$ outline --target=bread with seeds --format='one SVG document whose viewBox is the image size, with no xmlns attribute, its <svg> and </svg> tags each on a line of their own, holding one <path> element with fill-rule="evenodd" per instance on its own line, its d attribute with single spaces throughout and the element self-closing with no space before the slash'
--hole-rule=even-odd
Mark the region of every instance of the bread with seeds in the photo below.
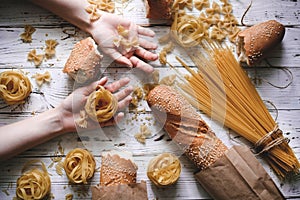
<svg viewBox="0 0 300 200">
<path fill-rule="evenodd" d="M 282 41 L 285 33 L 285 27 L 280 23 L 274 20 L 268 20 L 270 21 L 263 22 L 258 24 L 239 32 L 237 39 L 237 53 L 239 56 L 239 62 L 246 62 L 250 67 L 258 63 L 267 56 L 270 51 Z"/>
<path fill-rule="evenodd" d="M 150 19 L 167 19 L 167 20 L 171 19 L 172 14 L 171 12 L 172 10 L 173 0 L 147 0 L 145 1 L 146 11 L 146 17 Z"/>
<path fill-rule="evenodd" d="M 76 82 L 81 83 L 85 83 L 85 82 L 94 80 L 99 73 L 100 71 L 100 63 L 103 57 L 98 50 L 94 40 L 90 37 L 88 37 L 76 43 L 64 67 L 63 72 L 66 73 L 76 81 Z"/>
<path fill-rule="evenodd" d="M 133 161 L 132 158 L 132 154 L 129 152 L 124 151 L 120 152 L 115 151 L 112 151 L 108 152 L 104 152 L 102 153 L 102 157 L 100 173 L 100 186 L 113 186 L 123 184 L 129 184 L 136 183 L 137 169 L 138 169 L 136 165 Z"/>
<path fill-rule="evenodd" d="M 164 125 L 164 129 L 172 139 L 175 142 L 182 148 L 189 159 L 193 161 L 196 166 L 201 170 L 206 168 L 213 164 L 217 160 L 227 151 L 227 147 L 223 144 L 221 140 L 216 137 L 215 134 L 201 117 L 194 107 L 180 94 L 174 89 L 169 86 L 159 85 L 150 91 L 147 97 L 147 101 L 157 120 Z"/>
</svg>

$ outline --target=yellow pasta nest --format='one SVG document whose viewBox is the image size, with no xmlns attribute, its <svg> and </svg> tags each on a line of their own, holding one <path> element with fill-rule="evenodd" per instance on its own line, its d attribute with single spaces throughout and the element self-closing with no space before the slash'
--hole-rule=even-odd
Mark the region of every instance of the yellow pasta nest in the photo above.
<svg viewBox="0 0 300 200">
<path fill-rule="evenodd" d="M 90 94 L 87 101 L 85 105 L 85 110 L 88 115 L 92 120 L 100 122 L 104 122 L 107 121 L 113 117 L 116 112 L 118 108 L 118 101 L 114 95 L 109 91 L 107 90 L 102 86 L 98 86 L 98 88 L 94 92 Z"/>
<path fill-rule="evenodd" d="M 24 100 L 30 95 L 31 91 L 31 85 L 30 81 L 27 76 L 23 73 L 19 71 L 15 71 L 9 70 L 11 71 L 5 71 L 1 73 L 0 74 L 0 96 L 6 103 L 10 105 L 17 104 L 21 104 L 25 102 Z"/>
<path fill-rule="evenodd" d="M 43 199 L 46 195 L 50 193 L 51 185 L 51 183 L 49 175 L 44 164 L 42 162 L 42 170 L 37 168 L 32 169 L 26 172 L 20 177 L 18 178 L 17 182 L 16 195 L 18 198 L 27 200 L 28 199 Z"/>
<path fill-rule="evenodd" d="M 64 169 L 69 180 L 73 183 L 79 184 L 80 183 L 86 184 L 89 179 L 93 177 L 96 165 L 95 160 L 92 154 L 88 151 L 84 149 L 79 148 L 75 148 L 67 154 L 63 164 Z"/>
<path fill-rule="evenodd" d="M 155 157 L 151 160 L 150 161 L 148 165 L 147 174 L 148 177 L 155 185 L 160 186 L 165 186 L 170 185 L 176 182 L 178 179 L 180 175 L 181 171 L 181 165 L 179 160 L 175 155 L 168 153 L 164 153 Z"/>
</svg>

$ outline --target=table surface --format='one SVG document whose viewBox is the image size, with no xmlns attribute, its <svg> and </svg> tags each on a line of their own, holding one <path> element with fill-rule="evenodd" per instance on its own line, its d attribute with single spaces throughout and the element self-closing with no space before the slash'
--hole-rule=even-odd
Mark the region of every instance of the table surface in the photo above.
<svg viewBox="0 0 300 200">
<path fill-rule="evenodd" d="M 161 189 L 152 185 L 146 175 L 146 170 L 149 160 L 158 154 L 166 151 L 178 154 L 177 146 L 166 136 L 160 140 L 156 140 L 165 133 L 158 123 L 154 123 L 154 119 L 146 102 L 142 102 L 138 109 L 147 111 L 139 113 L 136 120 L 132 117 L 136 114 L 127 111 L 123 122 L 113 127 L 103 128 L 100 132 L 82 133 L 69 133 L 51 140 L 0 164 L 0 199 L 11 199 L 15 196 L 16 180 L 21 175 L 21 171 L 26 162 L 37 159 L 45 163 L 51 176 L 51 192 L 56 199 L 64 199 L 66 194 L 73 194 L 75 199 L 91 199 L 91 193 L 90 186 L 98 184 L 100 175 L 98 170 L 88 185 L 69 185 L 66 175 L 58 175 L 51 160 L 60 146 L 64 148 L 64 154 L 77 147 L 85 147 L 92 151 L 99 169 L 101 163 L 101 153 L 112 149 L 131 151 L 138 166 L 137 181 L 146 180 L 149 199 L 210 199 L 209 195 L 203 190 L 192 174 L 197 170 L 190 161 L 183 155 L 179 154 L 182 165 L 182 173 L 178 182 L 170 187 Z M 0 99 L 0 125 L 8 124 L 27 118 L 56 106 L 74 89 L 74 83 L 66 74 L 62 73 L 62 69 L 75 43 L 89 35 L 81 31 L 57 16 L 26 1 L 20 0 L 2 0 L 0 6 L 0 72 L 6 70 L 14 68 L 27 72 L 33 85 L 33 92 L 27 102 L 21 106 L 8 106 Z M 252 68 L 245 67 L 251 78 L 255 80 L 255 85 L 263 100 L 270 102 L 277 108 L 278 113 L 274 112 L 274 107 L 267 105 L 283 131 L 285 136 L 290 139 L 290 145 L 300 160 L 300 63 L 300 2 L 289 0 L 268 0 L 266 1 L 253 1 L 253 5 L 244 20 L 245 24 L 254 24 L 271 19 L 275 19 L 286 26 L 286 33 L 282 44 L 273 50 L 267 60 L 273 67 L 272 69 L 264 60 L 259 66 Z M 155 42 L 169 30 L 169 26 L 162 20 L 149 21 L 145 16 L 144 4 L 142 0 L 131 0 L 123 3 L 117 2 L 117 13 L 133 20 L 139 24 L 146 25 L 156 32 Z M 132 86 L 141 86 L 147 79 L 147 75 L 139 70 L 130 70 L 115 64 L 102 71 L 113 81 L 125 76 L 130 76 Z M 35 49 L 39 52 L 44 48 L 46 39 L 54 39 L 58 41 L 55 58 L 44 61 L 40 67 L 35 67 L 32 63 L 27 61 L 27 55 L 30 50 Z M 300 199 L 300 178 L 296 177 L 290 182 L 282 182 L 262 159 L 258 158 L 273 179 L 280 190 L 287 199 Z M 211 120 L 203 114 L 205 120 L 222 140 L 229 146 L 236 144 L 247 144 L 242 140 L 233 140 L 231 131 L 227 128 L 219 125 Z M 143 122 L 151 128 L 152 136 L 146 140 L 146 144 L 140 144 L 134 137 Z M 48 70 L 52 77 L 51 82 L 39 88 L 31 76 Z M 23 43 L 19 37 L 27 23 L 36 28 L 32 43 Z M 249 2 L 235 0 L 230 2 L 233 6 L 233 12 L 239 21 Z M 160 73 L 161 77 L 173 74 L 173 70 L 156 61 L 151 63 Z M 285 67 L 293 74 L 293 82 L 287 87 L 281 89 L 272 85 L 283 86 L 288 84 L 291 80 L 287 71 L 275 67 Z M 168 60 L 175 65 L 179 64 L 172 60 Z M 67 33 L 77 33 L 69 37 Z M 159 46 L 157 53 L 163 47 Z"/>
</svg>

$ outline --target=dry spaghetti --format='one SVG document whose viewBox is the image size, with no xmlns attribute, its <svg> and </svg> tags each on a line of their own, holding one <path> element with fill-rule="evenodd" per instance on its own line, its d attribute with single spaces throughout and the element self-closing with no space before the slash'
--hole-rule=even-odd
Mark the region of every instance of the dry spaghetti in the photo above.
<svg viewBox="0 0 300 200">
<path fill-rule="evenodd" d="M 25 172 L 22 176 L 18 178 L 17 183 L 16 194 L 18 198 L 23 199 L 41 199 L 45 197 L 45 196 L 49 194 L 51 187 L 51 183 L 49 175 L 44 164 L 44 163 L 41 162 L 41 169 L 37 168 L 34 168 Z M 36 162 L 38 161 L 33 161 Z"/>
<path fill-rule="evenodd" d="M 148 165 L 147 174 L 148 177 L 155 185 L 160 186 L 165 186 L 170 185 L 176 182 L 178 179 L 180 175 L 181 171 L 181 165 L 179 160 L 175 155 L 168 153 L 164 153 L 155 157 L 151 160 L 150 161 Z"/>
<path fill-rule="evenodd" d="M 276 123 L 270 114 L 251 81 L 245 72 L 241 67 L 228 47 L 223 47 L 219 43 L 203 41 L 203 51 L 201 53 L 197 50 L 189 50 L 188 52 L 190 57 L 198 68 L 198 71 L 193 70 L 189 67 L 181 60 L 177 58 L 190 74 L 184 78 L 188 81 L 180 86 L 186 93 L 195 98 L 190 98 L 192 104 L 218 121 L 223 122 L 227 126 L 257 146 L 258 153 L 262 153 L 270 165 L 279 176 L 283 178 L 290 173 L 299 173 L 299 169 L 300 165 L 294 153 L 288 144 L 288 140 L 283 137 L 282 131 L 278 128 Z"/>
<path fill-rule="evenodd" d="M 25 99 L 30 95 L 31 91 L 31 85 L 30 81 L 26 75 L 20 71 L 15 71 L 11 70 L 9 71 L 5 71 L 1 73 L 0 74 L 0 96 L 7 104 L 11 105 L 16 104 L 20 104 L 25 103 Z"/>
<path fill-rule="evenodd" d="M 107 120 L 111 119 L 116 112 L 118 108 L 118 101 L 114 95 L 109 91 L 107 90 L 102 86 L 98 86 L 98 88 L 94 92 L 90 94 L 87 101 L 85 105 L 85 110 L 89 117 L 95 121 L 102 122 L 109 121 Z"/>
<path fill-rule="evenodd" d="M 63 166 L 67 176 L 72 183 L 76 183 L 77 184 L 81 183 L 86 184 L 89 179 L 93 177 L 96 165 L 95 160 L 92 154 L 88 151 L 84 149 L 79 148 L 75 148 L 67 154 L 63 164 Z"/>
</svg>

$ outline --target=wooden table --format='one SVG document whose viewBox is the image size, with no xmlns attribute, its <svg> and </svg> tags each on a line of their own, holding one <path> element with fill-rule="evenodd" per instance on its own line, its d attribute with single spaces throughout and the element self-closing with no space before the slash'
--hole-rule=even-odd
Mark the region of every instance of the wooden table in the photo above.
<svg viewBox="0 0 300 200">
<path fill-rule="evenodd" d="M 149 199 L 210 199 L 209 195 L 203 190 L 192 174 L 197 170 L 193 165 L 178 149 L 167 136 L 158 141 L 155 140 L 165 133 L 159 124 L 155 123 L 146 102 L 142 102 L 139 108 L 147 111 L 138 115 L 137 120 L 133 119 L 134 113 L 127 112 L 124 121 L 116 126 L 104 128 L 100 131 L 87 134 L 79 133 L 68 133 L 29 150 L 11 159 L 0 164 L 0 199 L 11 199 L 15 196 L 16 180 L 21 175 L 21 171 L 26 162 L 36 159 L 43 161 L 46 165 L 51 176 L 52 185 L 51 192 L 56 199 L 64 199 L 66 194 L 73 194 L 75 199 L 91 199 L 90 186 L 99 183 L 99 169 L 88 185 L 70 185 L 65 174 L 61 176 L 56 173 L 55 165 L 51 167 L 52 159 L 60 144 L 64 149 L 64 154 L 77 147 L 85 147 L 92 151 L 100 168 L 101 152 L 114 149 L 131 151 L 138 166 L 138 181 L 146 179 Z M 73 89 L 74 83 L 66 74 L 62 73 L 62 69 L 75 43 L 88 35 L 51 13 L 23 0 L 2 0 L 0 6 L 0 72 L 14 68 L 27 72 L 33 85 L 33 92 L 27 102 L 21 106 L 7 106 L 1 99 L 0 104 L 0 126 L 30 117 L 58 105 Z M 254 1 L 252 7 L 244 20 L 245 24 L 254 24 L 274 18 L 286 26 L 286 33 L 282 44 L 274 50 L 268 58 L 269 63 L 277 67 L 286 67 L 293 75 L 293 83 L 286 88 L 280 89 L 272 86 L 271 84 L 282 86 L 288 84 L 290 80 L 288 74 L 283 70 L 269 67 L 264 61 L 256 68 L 245 68 L 251 77 L 256 80 L 256 87 L 263 100 L 272 102 L 278 110 L 277 120 L 286 137 L 290 139 L 290 144 L 299 159 L 300 159 L 300 59 L 300 5 L 298 1 L 278 0 L 269 0 L 265 1 Z M 180 156 L 180 160 L 182 164 L 182 174 L 176 185 L 162 189 L 156 188 L 149 180 L 146 175 L 147 162 L 156 155 L 165 151 L 175 153 Z M 156 33 L 155 41 L 169 30 L 169 26 L 164 25 L 164 21 L 150 21 L 146 19 L 144 5 L 142 0 L 132 0 L 125 4 L 117 3 L 117 12 L 133 20 L 138 24 L 149 25 Z M 30 50 L 35 49 L 42 52 L 46 39 L 54 39 L 59 42 L 55 58 L 44 61 L 40 67 L 35 67 L 32 63 L 27 61 L 27 55 Z M 112 81 L 128 75 L 132 80 L 130 84 L 134 86 L 139 86 L 147 80 L 147 75 L 141 71 L 128 69 L 117 65 L 107 68 L 104 72 Z M 259 159 L 276 184 L 287 199 L 300 199 L 300 178 L 295 179 L 291 182 L 281 182 L 263 160 Z M 208 118 L 202 115 L 217 134 L 228 146 L 239 143 L 239 140 L 230 140 L 230 130 L 222 127 Z M 141 144 L 133 137 L 144 122 L 152 129 L 152 137 L 146 140 L 146 144 Z M 27 23 L 36 28 L 32 43 L 23 43 L 19 37 Z M 48 70 L 52 77 L 50 84 L 45 84 L 39 88 L 31 76 Z M 231 1 L 235 17 L 240 19 L 249 1 Z M 158 61 L 150 63 L 160 71 L 161 77 L 174 73 L 168 67 L 160 65 Z M 273 107 L 267 104 L 273 116 L 277 117 Z M 163 47 L 160 46 L 157 52 Z"/>
</svg>

